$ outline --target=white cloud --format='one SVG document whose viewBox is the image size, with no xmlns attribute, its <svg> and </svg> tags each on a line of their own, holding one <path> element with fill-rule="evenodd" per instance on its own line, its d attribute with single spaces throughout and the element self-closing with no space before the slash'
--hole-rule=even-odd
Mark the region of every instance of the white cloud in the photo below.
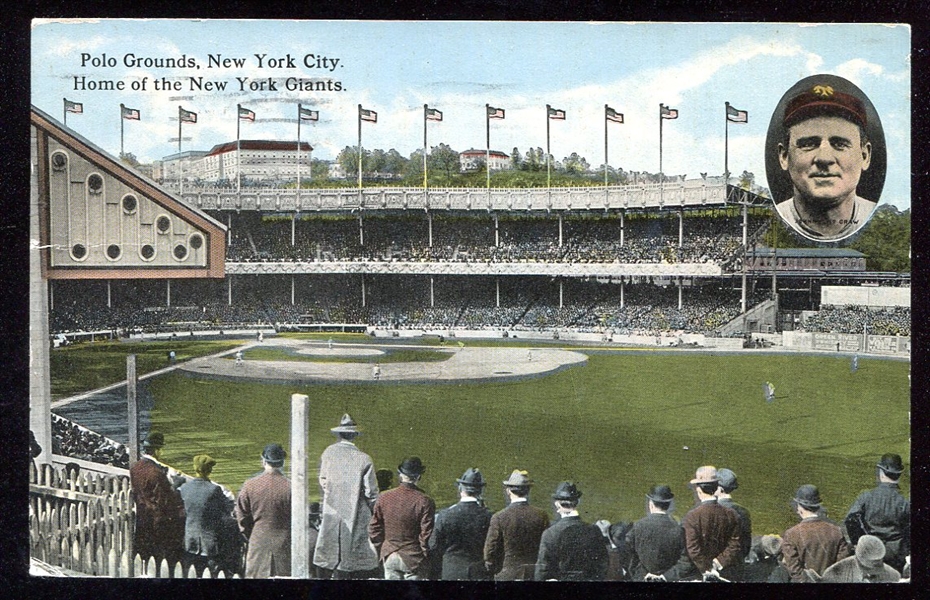
<svg viewBox="0 0 930 600">
<path fill-rule="evenodd" d="M 837 65 L 835 71 L 838 75 L 847 79 L 858 85 L 862 84 L 863 79 L 870 76 L 875 77 L 882 75 L 884 71 L 882 66 L 865 60 L 860 58 L 856 58 Z"/>
</svg>

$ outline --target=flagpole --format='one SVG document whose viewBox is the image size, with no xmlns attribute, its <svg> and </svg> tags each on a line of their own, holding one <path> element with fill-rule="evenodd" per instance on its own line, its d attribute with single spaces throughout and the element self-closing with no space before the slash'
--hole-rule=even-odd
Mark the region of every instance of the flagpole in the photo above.
<svg viewBox="0 0 930 600">
<path fill-rule="evenodd" d="M 300 132 L 301 120 L 301 104 L 298 102 L 297 136 L 297 145 L 296 152 L 297 164 L 296 168 L 297 172 L 297 192 L 298 206 L 299 208 L 300 189 L 301 185 L 300 170 L 300 146 L 301 136 Z"/>
<path fill-rule="evenodd" d="M 120 107 L 120 112 L 121 134 L 120 158 L 122 158 L 124 153 L 124 122 L 125 120 L 123 116 L 125 106 L 121 102 Z"/>
<path fill-rule="evenodd" d="M 490 105 L 486 103 L 486 129 L 487 133 L 486 138 L 486 165 L 487 185 L 489 204 L 490 207 L 490 124 Z"/>
<path fill-rule="evenodd" d="M 240 135 L 241 121 L 240 114 L 241 104 L 237 104 L 236 116 L 237 128 L 237 193 L 239 193 L 241 188 L 241 148 Z"/>
<path fill-rule="evenodd" d="M 725 180 L 725 185 L 727 185 L 729 181 L 728 160 L 728 125 L 729 121 L 728 114 L 730 105 L 728 101 L 725 104 L 725 168 L 724 172 Z M 725 190 L 726 193 L 726 187 Z"/>
<path fill-rule="evenodd" d="M 360 103 L 358 106 L 358 177 L 359 199 L 360 207 L 361 205 L 362 174 L 362 123 L 361 114 L 362 106 Z"/>
<path fill-rule="evenodd" d="M 548 103 L 546 106 L 546 127 L 547 149 L 546 161 L 547 169 L 547 188 L 551 188 L 551 178 L 550 155 L 550 118 L 549 114 L 551 107 Z"/>
<path fill-rule="evenodd" d="M 424 184 L 424 190 L 428 189 L 427 188 L 427 150 L 428 146 L 427 141 L 427 115 L 428 105 L 424 103 L 424 145 L 423 162 Z"/>
<path fill-rule="evenodd" d="M 660 102 L 659 121 L 659 169 L 660 191 L 660 206 L 663 206 L 664 178 L 662 172 L 662 154 L 663 132 L 663 119 L 662 112 L 663 104 Z"/>
<path fill-rule="evenodd" d="M 608 126 L 607 113 L 608 105 L 605 104 L 604 134 L 604 147 L 605 151 L 604 172 L 604 176 L 605 188 L 609 187 L 608 186 Z"/>
<path fill-rule="evenodd" d="M 67 99 L 63 97 L 63 122 L 66 127 L 67 125 Z"/>
<path fill-rule="evenodd" d="M 183 194 L 183 163 L 181 159 L 182 124 L 183 123 L 182 114 L 182 108 L 179 104 L 178 118 L 179 126 L 178 141 L 179 185 L 179 194 Z"/>
</svg>

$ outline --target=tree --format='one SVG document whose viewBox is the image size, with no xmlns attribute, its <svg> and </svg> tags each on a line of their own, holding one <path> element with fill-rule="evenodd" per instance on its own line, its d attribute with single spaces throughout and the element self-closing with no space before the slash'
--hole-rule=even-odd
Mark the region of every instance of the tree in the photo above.
<svg viewBox="0 0 930 600">
<path fill-rule="evenodd" d="M 460 162 L 459 153 L 444 143 L 437 146 L 432 147 L 427 159 L 428 169 L 443 172 L 447 177 L 451 177 L 453 173 L 458 173 L 460 170 Z"/>
<path fill-rule="evenodd" d="M 514 147 L 511 154 L 511 162 L 513 170 L 518 170 L 522 168 L 522 163 L 523 161 L 522 156 L 518 148 Z"/>
<path fill-rule="evenodd" d="M 329 178 L 329 164 L 325 161 L 314 157 L 311 161 L 311 178 L 314 180 L 324 180 Z"/>
<path fill-rule="evenodd" d="M 892 205 L 884 204 L 876 208 L 870 220 L 862 229 L 860 234 L 850 246 L 866 255 L 868 269 L 879 271 L 910 272 L 911 268 L 910 248 L 911 244 L 911 217 L 909 209 L 902 212 Z"/>
<path fill-rule="evenodd" d="M 573 152 L 570 156 L 563 158 L 562 165 L 562 169 L 567 173 L 571 175 L 579 175 L 585 173 L 589 170 L 590 166 L 584 157 L 580 156 L 577 152 Z"/>
<path fill-rule="evenodd" d="M 395 149 L 391 148 L 385 155 L 385 161 L 384 170 L 389 173 L 395 176 L 403 175 L 408 161 Z"/>
<path fill-rule="evenodd" d="M 338 163 L 342 168 L 348 177 L 358 177 L 358 165 L 359 155 L 357 146 L 346 146 L 339 154 L 336 159 Z M 364 173 L 368 171 L 368 158 L 370 154 L 370 150 L 364 150 L 362 157 L 363 163 L 362 168 Z"/>
<path fill-rule="evenodd" d="M 385 171 L 386 161 L 386 154 L 381 148 L 372 150 L 369 159 L 368 157 L 363 165 L 364 171 L 368 173 L 377 173 L 381 174 Z"/>
<path fill-rule="evenodd" d="M 744 170 L 742 174 L 740 175 L 739 184 L 740 187 L 745 190 L 751 190 L 755 180 L 755 175 L 751 172 Z"/>
<path fill-rule="evenodd" d="M 137 158 L 133 153 L 121 153 L 119 157 L 122 162 L 132 167 L 136 167 L 140 165 L 140 163 Z"/>
</svg>

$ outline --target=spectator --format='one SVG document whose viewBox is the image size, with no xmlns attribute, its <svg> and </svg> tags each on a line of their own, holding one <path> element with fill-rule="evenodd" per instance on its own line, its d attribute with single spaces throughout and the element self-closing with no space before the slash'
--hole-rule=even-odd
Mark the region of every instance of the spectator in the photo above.
<svg viewBox="0 0 930 600">
<path fill-rule="evenodd" d="M 539 554 L 536 565 L 535 576 L 536 581 L 558 580 L 563 581 L 599 581 L 605 578 L 608 566 L 608 552 L 598 526 L 584 523 L 581 519 L 577 510 L 581 493 L 574 484 L 566 481 L 559 484 L 552 498 L 560 519 L 543 532 L 540 542 Z"/>
<path fill-rule="evenodd" d="M 308 522 L 309 525 L 308 548 L 315 548 L 319 534 L 322 515 L 321 510 L 321 506 L 319 502 L 312 502 L 309 507 Z M 312 579 L 321 579 L 325 578 L 325 574 L 321 573 L 318 567 L 313 563 L 314 553 L 310 552 L 309 577 Z"/>
<path fill-rule="evenodd" d="M 785 567 L 792 582 L 799 583 L 809 581 L 804 570 L 811 570 L 820 576 L 832 564 L 850 555 L 850 549 L 839 526 L 823 515 L 819 491 L 816 486 L 806 484 L 798 488 L 792 503 L 802 522 L 784 531 L 782 549 Z"/>
<path fill-rule="evenodd" d="M 525 470 L 514 470 L 503 484 L 508 506 L 491 517 L 484 549 L 484 558 L 487 569 L 496 581 L 513 581 L 532 580 L 534 576 L 535 563 L 538 556 L 541 536 L 549 525 L 549 516 L 540 509 L 529 505 L 529 493 L 533 483 Z"/>
<path fill-rule="evenodd" d="M 846 519 L 847 529 L 851 535 L 851 542 L 855 544 L 857 536 L 852 536 L 851 522 L 861 522 L 865 533 L 879 538 L 885 546 L 887 553 L 884 561 L 896 570 L 904 569 L 905 557 L 910 554 L 910 501 L 899 492 L 899 479 L 904 470 L 903 462 L 899 454 L 887 453 L 882 456 L 876 467 L 877 487 L 860 494 L 848 511 Z"/>
<path fill-rule="evenodd" d="M 194 456 L 193 463 L 195 476 L 181 485 L 179 491 L 183 500 L 186 515 L 185 532 L 185 550 L 190 561 L 200 569 L 207 566 L 214 572 L 221 570 L 231 573 L 237 569 L 240 563 L 240 543 L 233 514 L 234 502 L 233 495 L 209 479 L 216 461 L 206 454 Z"/>
<path fill-rule="evenodd" d="M 752 526 L 750 513 L 746 508 L 732 500 L 731 493 L 738 488 L 738 481 L 734 472 L 729 469 L 723 468 L 718 470 L 718 489 L 715 495 L 720 505 L 733 510 L 739 515 L 740 527 L 740 546 L 739 561 L 721 575 L 725 578 L 732 581 L 740 581 L 742 577 L 741 569 L 750 552 L 752 545 Z"/>
<path fill-rule="evenodd" d="M 386 491 L 393 487 L 393 472 L 388 469 L 378 469 L 376 472 L 376 477 L 379 493 Z"/>
<path fill-rule="evenodd" d="M 676 565 L 684 550 L 684 533 L 681 526 L 669 515 L 674 496 L 668 485 L 654 485 L 646 495 L 647 503 L 647 516 L 633 524 L 632 529 L 627 533 L 626 540 L 632 552 L 630 567 L 632 579 L 636 581 L 651 580 L 661 576 L 672 581 L 679 578 L 667 572 Z"/>
<path fill-rule="evenodd" d="M 144 560 L 154 556 L 159 561 L 166 558 L 170 564 L 180 559 L 184 547 L 185 513 L 182 497 L 176 488 L 182 483 L 177 479 L 169 479 L 169 467 L 159 462 L 164 444 L 164 436 L 161 432 L 151 431 L 144 440 L 142 457 L 130 469 L 130 484 L 136 508 L 136 518 L 134 532 L 134 552 Z"/>
<path fill-rule="evenodd" d="M 313 563 L 318 567 L 323 578 L 342 579 L 364 579 L 376 576 L 379 572 L 378 557 L 368 538 L 367 528 L 372 516 L 372 510 L 379 493 L 372 458 L 355 446 L 354 441 L 360 433 L 356 423 L 349 414 L 344 414 L 338 426 L 330 429 L 338 437 L 338 441 L 325 449 L 321 457 L 319 480 L 322 491 L 322 521 L 315 548 Z"/>
<path fill-rule="evenodd" d="M 879 537 L 864 534 L 859 540 L 853 556 L 841 560 L 828 568 L 823 574 L 820 582 L 829 583 L 896 583 L 902 578 L 899 572 L 884 562 L 887 550 Z"/>
<path fill-rule="evenodd" d="M 291 489 L 290 482 L 281 471 L 286 457 L 286 451 L 278 444 L 268 444 L 261 455 L 263 472 L 244 483 L 238 496 L 235 512 L 240 531 L 248 543 L 245 577 L 250 578 L 261 578 L 289 576 L 291 572 Z"/>
<path fill-rule="evenodd" d="M 439 511 L 436 516 L 434 532 L 429 541 L 430 556 L 434 563 L 434 570 L 439 571 L 439 580 L 489 580 L 491 577 L 484 563 L 483 551 L 492 513 L 483 506 L 482 496 L 485 482 L 478 468 L 469 468 L 456 482 L 460 498 L 457 504 Z"/>
<path fill-rule="evenodd" d="M 416 485 L 426 470 L 419 457 L 406 458 L 398 467 L 400 486 L 380 495 L 375 504 L 372 519 L 369 525 L 369 536 L 383 564 L 386 579 L 420 580 L 429 576 L 428 541 L 433 532 L 435 516 L 435 502 Z"/>
</svg>

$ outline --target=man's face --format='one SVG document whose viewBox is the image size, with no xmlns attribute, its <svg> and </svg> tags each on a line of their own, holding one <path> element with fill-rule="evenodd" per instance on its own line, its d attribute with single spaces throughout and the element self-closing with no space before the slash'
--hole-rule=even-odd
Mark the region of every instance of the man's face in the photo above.
<svg viewBox="0 0 930 600">
<path fill-rule="evenodd" d="M 794 125 L 789 129 L 788 148 L 779 143 L 779 161 L 782 169 L 788 171 L 794 187 L 796 198 L 814 203 L 821 208 L 828 208 L 839 204 L 848 198 L 854 197 L 861 173 L 869 167 L 871 156 L 871 147 L 869 143 L 862 144 L 858 126 L 840 117 L 815 117 Z"/>
</svg>

